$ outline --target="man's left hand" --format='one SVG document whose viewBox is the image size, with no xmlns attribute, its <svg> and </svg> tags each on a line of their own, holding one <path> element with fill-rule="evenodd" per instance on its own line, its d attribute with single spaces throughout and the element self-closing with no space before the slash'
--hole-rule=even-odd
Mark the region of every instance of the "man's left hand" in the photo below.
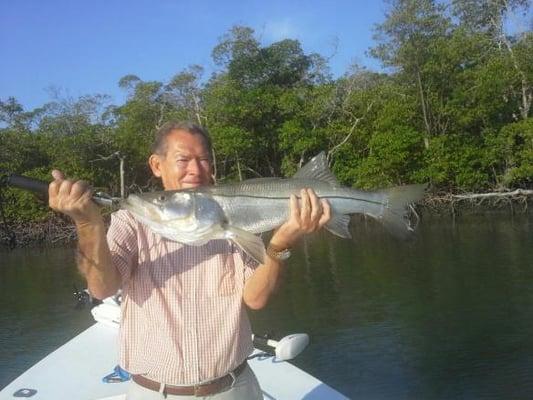
<svg viewBox="0 0 533 400">
<path fill-rule="evenodd" d="M 331 217 L 331 209 L 329 203 L 325 200 L 320 200 L 312 189 L 301 189 L 299 201 L 295 195 L 291 195 L 290 200 L 290 215 L 288 221 L 278 228 L 271 239 L 270 243 L 278 248 L 287 248 L 292 247 L 297 240 L 305 234 L 317 231 L 330 221 Z"/>
</svg>

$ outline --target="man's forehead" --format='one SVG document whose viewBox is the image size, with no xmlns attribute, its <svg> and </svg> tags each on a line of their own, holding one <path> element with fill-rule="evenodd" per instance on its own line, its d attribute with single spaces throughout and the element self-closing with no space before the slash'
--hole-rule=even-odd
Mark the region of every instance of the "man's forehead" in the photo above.
<svg viewBox="0 0 533 400">
<path fill-rule="evenodd" d="M 186 131 L 178 130 L 174 130 L 171 134 L 167 136 L 167 141 L 168 151 L 173 153 L 184 152 L 196 152 L 209 153 L 205 143 L 205 139 L 201 135 L 197 134 L 192 134 Z"/>
</svg>

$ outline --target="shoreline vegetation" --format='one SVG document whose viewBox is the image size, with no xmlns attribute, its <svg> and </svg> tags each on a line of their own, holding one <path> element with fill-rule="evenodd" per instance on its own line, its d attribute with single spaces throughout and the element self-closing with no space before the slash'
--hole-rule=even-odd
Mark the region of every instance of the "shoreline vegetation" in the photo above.
<svg viewBox="0 0 533 400">
<path fill-rule="evenodd" d="M 447 194 L 433 195 L 426 197 L 421 205 L 422 208 L 432 213 L 439 215 L 449 213 L 452 217 L 459 213 L 474 213 L 496 211 L 508 209 L 511 213 L 524 214 L 529 212 L 528 204 L 533 202 L 533 190 L 517 189 L 512 191 L 491 192 L 485 193 L 455 194 L 449 193 Z"/>
<path fill-rule="evenodd" d="M 345 73 L 331 74 L 330 57 L 307 51 L 299 40 L 288 38 L 267 44 L 250 26 L 234 26 L 221 36 L 212 50 L 208 77 L 201 65 L 192 65 L 160 80 L 145 80 L 134 74 L 124 75 L 117 84 L 125 94 L 124 104 L 114 104 L 107 94 L 89 94 L 74 98 L 64 95 L 60 89 L 50 90 L 51 101 L 28 111 L 14 97 L 0 98 L 0 173 L 4 171 L 48 181 L 51 169 L 60 169 L 67 177 L 89 181 L 96 190 L 110 194 L 146 192 L 158 187 L 146 164 L 156 132 L 166 121 L 187 120 L 206 127 L 212 138 L 214 174 L 220 183 L 260 177 L 290 177 L 312 157 L 324 151 L 331 169 L 341 185 L 367 190 L 417 183 L 430 183 L 431 191 L 421 209 L 430 214 L 455 215 L 492 209 L 508 210 L 512 213 L 528 212 L 533 183 L 533 28 L 513 26 L 514 17 L 531 12 L 530 0 L 484 1 L 390 0 L 381 22 L 375 25 L 373 46 L 367 52 L 380 64 L 375 70 L 358 64 L 346 66 Z M 70 242 L 73 233 L 67 222 L 52 216 L 46 207 L 38 206 L 31 194 L 6 188 L 0 211 L 15 225 L 22 242 Z M 180 55 L 164 55 L 161 61 L 171 65 Z"/>
<path fill-rule="evenodd" d="M 533 204 L 533 190 L 523 190 L 519 189 L 511 192 L 464 194 L 443 194 L 426 196 L 423 201 L 415 206 L 415 211 L 422 219 L 430 217 L 460 218 L 462 216 L 484 214 L 489 214 L 495 212 L 501 212 L 512 215 L 523 215 L 530 214 L 530 208 Z M 50 212 L 50 217 L 42 221 L 36 222 L 13 222 L 7 221 L 7 226 L 0 224 L 0 250 L 28 247 L 50 247 L 72 245 L 76 242 L 77 238 L 75 227 L 67 217 Z M 371 219 L 360 215 L 351 217 L 355 219 Z M 108 224 L 110 213 L 105 213 L 105 220 Z"/>
</svg>

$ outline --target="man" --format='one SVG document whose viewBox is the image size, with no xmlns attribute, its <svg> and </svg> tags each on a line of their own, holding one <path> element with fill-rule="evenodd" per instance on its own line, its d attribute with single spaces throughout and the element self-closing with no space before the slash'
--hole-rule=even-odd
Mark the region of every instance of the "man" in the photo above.
<svg viewBox="0 0 533 400">
<path fill-rule="evenodd" d="M 299 201 L 294 195 L 290 200 L 290 218 L 273 235 L 267 249 L 265 264 L 259 265 L 230 242 L 223 240 L 213 240 L 202 246 L 188 246 L 162 238 L 123 210 L 113 213 L 107 237 L 99 208 L 91 201 L 92 193 L 86 182 L 66 180 L 60 170 L 51 172 L 55 180 L 49 185 L 49 200 L 51 208 L 70 216 L 76 224 L 79 243 L 78 267 L 87 280 L 89 293 L 100 299 L 113 295 L 122 287 L 123 299 L 121 307 L 122 319 L 120 331 L 120 365 L 133 375 L 127 399 L 190 398 L 194 396 L 207 396 L 211 399 L 263 399 L 256 377 L 246 363 L 246 358 L 253 349 L 250 325 L 244 304 L 252 309 L 260 309 L 265 306 L 278 281 L 282 261 L 288 250 L 303 235 L 317 230 L 330 220 L 330 208 L 327 202 L 319 200 L 312 190 L 302 190 Z M 206 132 L 198 126 L 187 123 L 167 123 L 159 130 L 149 162 L 153 175 L 161 179 L 165 191 L 212 184 L 211 142 Z"/>
</svg>

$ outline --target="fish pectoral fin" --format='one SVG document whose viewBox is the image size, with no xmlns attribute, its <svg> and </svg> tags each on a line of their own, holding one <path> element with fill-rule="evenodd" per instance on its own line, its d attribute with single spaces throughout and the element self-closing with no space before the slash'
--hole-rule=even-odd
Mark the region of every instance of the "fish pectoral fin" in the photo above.
<svg viewBox="0 0 533 400">
<path fill-rule="evenodd" d="M 325 228 L 332 233 L 340 237 L 349 239 L 352 237 L 349 230 L 350 216 L 341 214 L 342 215 L 337 215 L 333 216 L 331 220 L 325 225 Z"/>
<path fill-rule="evenodd" d="M 263 264 L 265 259 L 266 250 L 262 239 L 254 234 L 244 230 L 238 228 L 232 227 L 228 227 L 229 236 L 228 239 L 232 240 L 235 244 L 251 257 L 261 264 Z"/>
</svg>

